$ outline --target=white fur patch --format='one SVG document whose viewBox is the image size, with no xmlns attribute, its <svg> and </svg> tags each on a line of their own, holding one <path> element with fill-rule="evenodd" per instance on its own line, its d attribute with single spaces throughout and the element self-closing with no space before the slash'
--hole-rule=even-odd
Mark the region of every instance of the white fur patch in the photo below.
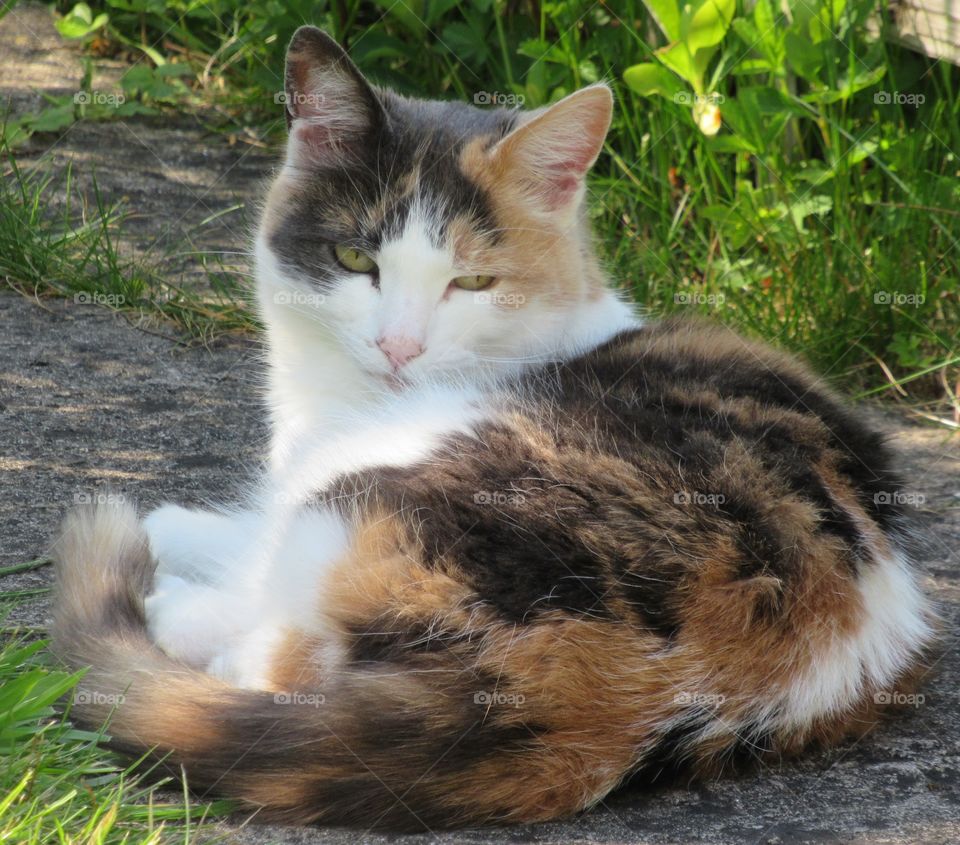
<svg viewBox="0 0 960 845">
<path fill-rule="evenodd" d="M 360 411 L 343 411 L 336 430 L 323 437 L 303 441 L 294 447 L 295 458 L 282 473 L 275 473 L 268 493 L 273 499 L 265 504 L 303 501 L 311 494 L 324 488 L 339 476 L 369 467 L 404 467 L 425 459 L 439 446 L 445 436 L 457 433 L 470 434 L 477 423 L 488 415 L 481 392 L 473 388 L 459 388 L 436 385 L 385 396 L 376 406 Z"/>
<path fill-rule="evenodd" d="M 202 669 L 224 646 L 244 633 L 252 616 L 258 612 L 256 597 L 232 590 L 223 585 L 214 586 L 188 581 L 176 575 L 162 574 L 156 578 L 153 593 L 145 599 L 147 626 L 152 640 L 170 656 L 180 659 L 194 667 Z"/>
<path fill-rule="evenodd" d="M 151 512 L 144 520 L 144 528 L 149 538 L 151 553 L 157 561 L 157 573 L 175 575 L 192 582 L 213 584 L 221 582 L 225 570 L 232 572 L 248 558 L 250 547 L 260 530 L 260 516 L 252 512 L 205 511 L 184 508 L 176 505 L 164 505 Z"/>
<path fill-rule="evenodd" d="M 782 720 L 784 725 L 793 728 L 808 724 L 816 718 L 839 713 L 859 700 L 865 688 L 887 689 L 933 637 L 930 601 L 924 596 L 906 559 L 900 552 L 890 557 L 878 559 L 865 567 L 858 580 L 863 615 L 859 630 L 851 637 L 835 637 L 830 648 L 816 657 L 808 670 L 795 678 L 787 692 Z"/>
<path fill-rule="evenodd" d="M 241 685 L 256 686 L 257 680 L 266 677 L 273 655 L 265 643 L 278 641 L 285 630 L 295 629 L 310 633 L 327 633 L 318 612 L 324 581 L 332 565 L 344 555 L 349 541 L 349 529 L 337 514 L 298 506 L 273 508 L 269 513 L 207 514 L 168 506 L 152 524 L 155 532 L 150 542 L 161 549 L 166 540 L 156 533 L 158 524 L 168 533 L 175 532 L 177 516 L 183 520 L 185 538 L 196 539 L 192 532 L 207 516 L 219 536 L 229 535 L 231 524 L 238 539 L 224 544 L 224 557 L 218 561 L 210 544 L 198 550 L 203 554 L 203 568 L 185 562 L 186 547 L 176 547 L 181 574 L 171 574 L 168 567 L 158 573 L 153 592 L 145 601 L 150 636 L 169 654 L 201 669 L 212 665 L 216 674 Z M 201 573 L 203 582 L 189 577 Z"/>
<path fill-rule="evenodd" d="M 377 346 L 377 339 L 387 333 L 412 338 L 425 350 L 404 368 L 403 393 L 444 380 L 480 388 L 549 360 L 564 359 L 590 349 L 618 332 L 641 325 L 631 307 L 612 290 L 577 302 L 532 301 L 519 308 L 500 308 L 490 296 L 462 290 L 445 291 L 452 277 L 480 269 L 458 267 L 449 248 L 438 248 L 436 217 L 443 212 L 417 200 L 404 231 L 384 243 L 375 258 L 380 268 L 380 290 L 375 289 L 367 276 L 347 273 L 324 292 L 281 268 L 261 231 L 255 246 L 259 311 L 267 326 L 268 400 L 273 431 L 270 460 L 271 469 L 281 471 L 300 459 L 302 441 L 323 438 L 340 427 L 355 425 L 353 411 L 368 409 L 395 391 L 389 380 L 393 368 Z"/>
</svg>

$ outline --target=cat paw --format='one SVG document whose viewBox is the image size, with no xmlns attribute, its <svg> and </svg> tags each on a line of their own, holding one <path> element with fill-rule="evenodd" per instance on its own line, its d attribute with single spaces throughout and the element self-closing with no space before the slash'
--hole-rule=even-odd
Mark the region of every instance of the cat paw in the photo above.
<svg viewBox="0 0 960 845">
<path fill-rule="evenodd" d="M 244 620 L 250 619 L 252 608 L 239 597 L 226 594 L 206 585 L 190 582 L 178 576 L 161 572 L 155 579 L 154 590 L 145 600 L 144 605 L 148 631 L 152 639 L 166 654 L 201 669 L 229 642 L 240 634 Z"/>
<path fill-rule="evenodd" d="M 274 672 L 274 663 L 281 643 L 286 632 L 284 627 L 280 625 L 264 624 L 249 632 L 212 657 L 206 668 L 206 672 L 236 687 L 263 690 L 273 689 L 271 678 Z"/>
<path fill-rule="evenodd" d="M 176 505 L 168 504 L 155 509 L 144 518 L 143 525 L 148 536 L 151 552 L 158 565 L 157 572 L 182 575 L 187 574 L 192 575 L 197 567 L 195 551 L 188 548 L 186 535 L 190 533 L 187 528 L 193 514 L 186 509 Z"/>
<path fill-rule="evenodd" d="M 251 536 L 257 525 L 256 515 L 251 513 L 232 514 L 190 509 L 168 503 L 152 511 L 144 520 L 144 527 L 148 535 L 151 551 L 158 564 L 158 572 L 182 576 L 188 580 L 204 583 L 214 583 L 222 579 L 223 575 L 240 564 L 249 550 Z"/>
</svg>

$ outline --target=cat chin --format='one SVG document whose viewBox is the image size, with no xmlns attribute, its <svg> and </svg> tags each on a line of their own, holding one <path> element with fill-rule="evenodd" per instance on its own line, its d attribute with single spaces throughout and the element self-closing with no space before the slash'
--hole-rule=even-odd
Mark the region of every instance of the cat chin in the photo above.
<svg viewBox="0 0 960 845">
<path fill-rule="evenodd" d="M 374 371 L 369 374 L 371 378 L 378 386 L 383 388 L 389 392 L 398 392 L 410 386 L 411 382 L 404 376 L 400 373 L 392 372 Z"/>
<path fill-rule="evenodd" d="M 372 383 L 389 395 L 415 390 L 426 385 L 454 381 L 461 382 L 465 380 L 461 371 L 453 371 L 445 369 L 436 368 L 434 369 L 419 369 L 415 371 L 408 372 L 404 370 L 387 372 L 379 371 L 369 371 L 368 375 Z"/>
<path fill-rule="evenodd" d="M 488 379 L 488 367 L 483 367 L 475 356 L 467 352 L 457 353 L 455 356 L 448 352 L 440 352 L 432 361 L 430 357 L 414 361 L 398 370 L 371 360 L 365 356 L 356 360 L 357 365 L 372 382 L 393 392 L 415 389 L 419 386 L 440 383 L 454 382 L 459 384 L 467 381 L 473 383 L 485 383 Z"/>
</svg>

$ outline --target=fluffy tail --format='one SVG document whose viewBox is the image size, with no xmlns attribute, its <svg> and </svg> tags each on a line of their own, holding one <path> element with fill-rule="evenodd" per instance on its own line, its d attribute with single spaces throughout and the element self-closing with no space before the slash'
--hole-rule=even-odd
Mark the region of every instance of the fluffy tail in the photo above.
<svg viewBox="0 0 960 845">
<path fill-rule="evenodd" d="M 539 772 L 545 784 L 557 780 L 556 765 L 570 766 L 569 761 L 548 761 L 534 751 L 530 730 L 487 723 L 462 703 L 473 698 L 472 684 L 455 671 L 428 682 L 378 669 L 352 671 L 329 681 L 322 692 L 295 696 L 235 688 L 166 656 L 147 637 L 143 604 L 154 568 L 144 533 L 131 507 L 92 507 L 71 513 L 55 550 L 58 584 L 53 643 L 56 653 L 72 666 L 91 667 L 74 696 L 73 718 L 88 727 L 107 724 L 113 747 L 136 756 L 151 752 L 166 765 L 185 768 L 191 788 L 203 795 L 212 790 L 262 809 L 262 817 L 293 823 L 320 822 L 397 829 L 417 829 L 554 817 L 579 810 L 608 789 L 582 777 L 548 791 L 531 787 Z"/>
<path fill-rule="evenodd" d="M 685 646 L 664 650 L 662 638 L 626 624 L 558 617 L 525 626 L 483 623 L 477 608 L 465 604 L 460 624 L 437 622 L 434 610 L 451 604 L 442 572 L 427 587 L 428 571 L 400 572 L 398 588 L 389 573 L 410 563 L 403 553 L 379 566 L 352 560 L 351 579 L 367 574 L 362 588 L 351 580 L 359 654 L 341 658 L 319 688 L 279 693 L 239 689 L 166 656 L 147 637 L 143 604 L 154 571 L 147 540 L 131 507 L 78 510 L 69 517 L 55 554 L 59 579 L 53 646 L 71 665 L 91 667 L 76 695 L 73 713 L 86 726 L 108 725 L 114 746 L 137 757 L 150 752 L 178 770 L 182 765 L 195 792 L 215 791 L 263 810 L 263 816 L 287 822 L 417 829 L 552 819 L 573 813 L 597 801 L 641 763 L 650 774 L 680 760 L 706 773 L 741 753 L 774 757 L 818 739 L 829 742 L 876 719 L 884 690 L 903 691 L 904 678 L 929 635 L 924 601 L 903 561 L 881 560 L 848 591 L 850 606 L 863 619 L 845 642 L 813 621 L 803 601 L 794 608 L 794 630 L 808 632 L 806 640 L 754 627 L 754 578 L 732 599 L 721 589 L 706 594 Z M 408 581 L 417 582 L 423 614 L 409 614 Z M 378 618 L 381 606 L 395 588 L 398 611 Z M 329 641 L 305 641 L 308 656 L 323 653 Z"/>
</svg>

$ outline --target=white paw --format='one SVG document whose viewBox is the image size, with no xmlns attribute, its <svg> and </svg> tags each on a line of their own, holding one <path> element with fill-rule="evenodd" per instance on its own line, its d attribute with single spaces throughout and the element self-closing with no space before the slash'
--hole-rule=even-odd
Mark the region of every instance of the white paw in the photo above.
<svg viewBox="0 0 960 845">
<path fill-rule="evenodd" d="M 155 509 L 144 518 L 143 525 L 148 536 L 151 552 L 158 564 L 157 573 L 192 574 L 196 568 L 194 556 L 186 545 L 184 536 L 192 515 L 190 511 L 177 505 L 167 504 Z"/>
<path fill-rule="evenodd" d="M 207 672 L 237 687 L 263 690 L 273 688 L 270 679 L 279 647 L 285 634 L 285 630 L 281 625 L 264 624 L 238 639 L 212 657 L 206 668 Z"/>
<path fill-rule="evenodd" d="M 148 631 L 153 640 L 166 654 L 201 669 L 231 641 L 238 637 L 255 612 L 249 602 L 240 597 L 219 591 L 207 585 L 192 583 L 176 575 L 161 573 L 156 576 L 154 592 L 144 600 Z"/>
<path fill-rule="evenodd" d="M 143 523 L 148 536 L 152 554 L 158 562 L 158 572 L 179 575 L 191 581 L 214 583 L 221 581 L 228 572 L 242 565 L 251 550 L 253 534 L 259 523 L 257 514 L 251 512 L 232 514 L 189 509 L 168 503 L 149 513 Z"/>
</svg>

